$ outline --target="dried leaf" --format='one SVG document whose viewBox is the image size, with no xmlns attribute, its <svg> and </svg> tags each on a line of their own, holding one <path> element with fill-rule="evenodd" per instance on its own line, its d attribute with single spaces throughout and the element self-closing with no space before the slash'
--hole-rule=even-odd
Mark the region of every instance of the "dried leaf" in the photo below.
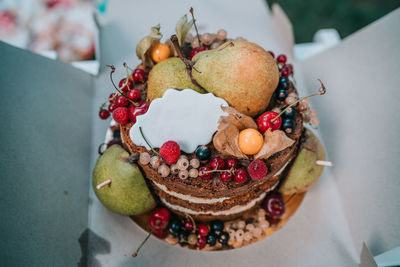
<svg viewBox="0 0 400 267">
<path fill-rule="evenodd" d="M 151 67 L 155 64 L 154 63 L 151 58 L 150 54 L 152 46 L 156 43 L 159 42 L 162 37 L 162 35 L 160 32 L 160 24 L 157 25 L 153 27 L 152 27 L 149 35 L 145 37 L 140 41 L 136 47 L 136 53 L 139 59 L 141 59 L 143 63 L 144 67 Z"/>
<path fill-rule="evenodd" d="M 249 128 L 257 129 L 257 125 L 254 120 L 250 117 L 237 111 L 237 110 L 231 107 L 222 106 L 222 110 L 228 113 L 230 115 L 229 116 L 221 118 L 220 124 L 224 122 L 225 123 L 230 123 L 234 125 L 238 128 L 239 131 Z"/>
<path fill-rule="evenodd" d="M 191 28 L 193 24 L 193 20 L 188 21 L 187 16 L 186 14 L 180 18 L 177 23 L 175 29 L 179 44 L 180 45 L 182 45 L 187 34 Z"/>
<path fill-rule="evenodd" d="M 228 156 L 234 156 L 238 158 L 243 158 L 247 159 L 248 157 L 243 153 L 241 151 L 238 144 L 239 130 L 236 126 L 230 123 L 221 122 L 218 130 L 213 139 L 213 143 L 216 149 L 222 154 Z"/>
<path fill-rule="evenodd" d="M 294 144 L 295 141 L 286 136 L 286 135 L 283 131 L 279 130 L 275 130 L 275 131 L 268 130 L 264 135 L 264 144 L 260 151 L 256 154 L 254 158 L 257 159 L 266 159 L 278 152 L 283 150 L 288 147 Z"/>
</svg>

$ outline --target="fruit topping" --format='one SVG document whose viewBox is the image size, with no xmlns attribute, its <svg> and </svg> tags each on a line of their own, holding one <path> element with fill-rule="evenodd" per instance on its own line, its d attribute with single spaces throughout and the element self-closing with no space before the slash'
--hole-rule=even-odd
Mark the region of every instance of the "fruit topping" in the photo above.
<svg viewBox="0 0 400 267">
<path fill-rule="evenodd" d="M 144 70 L 140 69 L 135 69 L 132 74 L 131 76 L 135 83 L 143 83 L 145 80 L 146 74 Z"/>
<path fill-rule="evenodd" d="M 257 122 L 258 130 L 263 134 L 269 129 L 271 129 L 273 131 L 277 130 L 280 128 L 282 121 L 281 117 L 279 117 L 274 121 L 272 123 L 272 120 L 276 118 L 279 114 L 275 112 L 271 111 L 268 111 L 264 113 L 257 118 Z"/>
<path fill-rule="evenodd" d="M 209 159 L 211 155 L 211 151 L 207 146 L 203 145 L 197 148 L 195 154 L 196 152 L 196 157 L 201 161 L 205 161 L 209 160 Z"/>
<path fill-rule="evenodd" d="M 160 207 L 158 208 L 157 208 L 150 214 L 149 219 L 149 224 L 152 230 L 154 228 L 157 230 L 166 229 L 170 220 L 170 213 L 167 208 Z"/>
<path fill-rule="evenodd" d="M 240 132 L 238 141 L 240 150 L 245 154 L 249 155 L 253 155 L 258 153 L 263 145 L 264 141 L 262 134 L 258 131 L 254 129 L 249 128 L 244 130 Z"/>
<path fill-rule="evenodd" d="M 238 161 L 236 159 L 232 158 L 228 159 L 226 161 L 226 168 L 229 169 L 236 169 L 238 166 Z"/>
<path fill-rule="evenodd" d="M 202 236 L 200 236 L 197 241 L 197 247 L 200 249 L 204 248 L 207 243 L 207 241 L 206 237 Z"/>
<path fill-rule="evenodd" d="M 292 133 L 294 129 L 295 125 L 294 121 L 292 120 L 294 119 L 289 118 L 285 118 L 283 121 L 281 128 L 284 131 L 288 134 Z"/>
<path fill-rule="evenodd" d="M 196 235 L 192 233 L 188 236 L 188 241 L 189 245 L 196 245 L 198 240 Z"/>
<path fill-rule="evenodd" d="M 182 222 L 181 224 L 180 220 L 175 219 L 171 221 L 169 225 L 169 232 L 174 235 L 176 234 L 177 235 L 181 229 L 182 227 Z"/>
<path fill-rule="evenodd" d="M 225 168 L 225 162 L 222 158 L 216 157 L 218 158 L 213 158 L 210 162 L 211 169 L 216 170 L 224 170 Z"/>
<path fill-rule="evenodd" d="M 128 82 L 126 82 L 126 78 L 122 79 L 121 79 L 119 83 L 119 87 L 121 91 L 126 92 L 132 88 L 133 86 L 133 84 L 131 80 L 128 80 Z"/>
<path fill-rule="evenodd" d="M 171 53 L 169 46 L 165 44 L 159 42 L 155 44 L 154 44 L 151 51 L 151 57 L 154 62 L 158 63 L 168 58 L 170 58 L 169 57 Z"/>
<path fill-rule="evenodd" d="M 216 244 L 217 240 L 217 235 L 215 233 L 211 233 L 206 237 L 207 243 L 210 246 L 214 246 Z"/>
<path fill-rule="evenodd" d="M 243 183 L 247 181 L 248 175 L 245 169 L 241 168 L 240 168 L 236 170 L 234 176 L 234 180 L 238 183 Z"/>
<path fill-rule="evenodd" d="M 278 55 L 276 59 L 277 61 L 278 62 L 284 64 L 286 63 L 287 59 L 286 55 L 282 54 Z"/>
<path fill-rule="evenodd" d="M 105 120 L 110 116 L 110 112 L 109 111 L 105 109 L 101 109 L 99 112 L 99 117 L 104 120 Z"/>
<path fill-rule="evenodd" d="M 203 237 L 206 237 L 208 234 L 210 230 L 210 227 L 208 225 L 202 224 L 198 224 L 197 229 L 198 227 L 198 234 Z"/>
<path fill-rule="evenodd" d="M 264 201 L 264 208 L 267 214 L 268 215 L 272 217 L 280 217 L 284 214 L 285 210 L 285 205 L 284 200 L 281 194 L 277 192 L 273 192 L 269 194 L 268 194 Z"/>
<path fill-rule="evenodd" d="M 165 142 L 161 147 L 159 152 L 161 156 L 167 163 L 167 164 L 171 165 L 177 162 L 180 156 L 180 147 L 178 143 L 170 140 L 170 141 Z"/>
<path fill-rule="evenodd" d="M 141 96 L 139 90 L 135 88 L 132 89 L 127 92 L 127 97 L 131 100 L 135 102 L 139 100 Z"/>
<path fill-rule="evenodd" d="M 124 107 L 128 105 L 129 104 L 129 100 L 125 97 L 121 95 L 117 97 L 115 102 L 118 107 Z"/>
<path fill-rule="evenodd" d="M 247 170 L 250 176 L 253 180 L 259 180 L 263 179 L 266 175 L 267 173 L 267 168 L 266 164 L 262 161 L 257 159 L 257 160 L 252 161 L 248 167 Z"/>
<path fill-rule="evenodd" d="M 215 220 L 210 223 L 210 227 L 211 231 L 217 234 L 217 235 L 221 232 L 223 231 L 224 227 L 224 223 L 222 221 L 218 220 Z"/>
<path fill-rule="evenodd" d="M 227 182 L 231 180 L 233 176 L 231 172 L 225 171 L 227 172 L 222 172 L 220 175 L 220 179 L 225 182 Z"/>
<path fill-rule="evenodd" d="M 115 109 L 112 114 L 115 121 L 121 125 L 127 124 L 129 119 L 128 114 L 128 109 L 125 107 L 119 107 Z"/>
<path fill-rule="evenodd" d="M 222 245 L 224 246 L 228 244 L 229 236 L 230 235 L 226 232 L 221 232 L 218 237 L 218 242 Z"/>
<path fill-rule="evenodd" d="M 211 179 L 212 175 L 211 169 L 207 166 L 203 166 L 199 168 L 199 176 L 203 179 L 207 180 Z"/>
<path fill-rule="evenodd" d="M 193 230 L 193 224 L 191 220 L 186 220 L 184 223 L 184 229 L 190 232 Z"/>
</svg>

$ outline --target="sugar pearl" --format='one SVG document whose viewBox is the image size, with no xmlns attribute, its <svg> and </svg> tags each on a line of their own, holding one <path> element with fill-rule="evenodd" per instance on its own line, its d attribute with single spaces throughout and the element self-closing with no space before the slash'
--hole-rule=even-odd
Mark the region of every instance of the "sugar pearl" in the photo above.
<svg viewBox="0 0 400 267">
<path fill-rule="evenodd" d="M 190 166 L 192 166 L 194 168 L 198 168 L 200 165 L 200 161 L 198 159 L 194 158 L 190 160 Z"/>
<path fill-rule="evenodd" d="M 254 228 L 253 232 L 254 236 L 259 237 L 262 235 L 262 229 L 259 227 L 255 227 L 257 228 Z"/>
<path fill-rule="evenodd" d="M 246 226 L 246 230 L 249 231 L 253 231 L 255 227 L 254 226 L 253 224 L 247 224 Z"/>
<path fill-rule="evenodd" d="M 194 37 L 191 42 L 191 44 L 192 48 L 196 48 L 200 46 L 199 42 L 197 37 Z"/>
<path fill-rule="evenodd" d="M 244 233 L 245 234 L 243 230 L 239 229 L 241 230 L 236 231 L 235 235 L 235 239 L 239 242 L 243 242 L 244 237 Z"/>
<path fill-rule="evenodd" d="M 263 221 L 265 222 L 260 223 L 260 227 L 264 230 L 265 230 L 270 226 L 268 221 Z"/>
<path fill-rule="evenodd" d="M 244 221 L 241 220 L 237 222 L 237 228 L 240 229 L 244 229 L 246 225 Z"/>
<path fill-rule="evenodd" d="M 171 168 L 171 173 L 174 174 L 178 174 L 179 173 L 179 169 L 177 165 L 178 164 L 173 164 L 172 166 L 171 164 L 170 170 Z"/>
<path fill-rule="evenodd" d="M 215 49 L 219 47 L 221 44 L 220 42 L 216 42 L 212 43 L 210 47 L 211 49 Z"/>
<path fill-rule="evenodd" d="M 152 156 L 154 157 L 151 157 L 150 162 L 151 167 L 154 169 L 158 169 L 159 165 L 160 167 L 161 161 L 160 157 L 156 156 Z"/>
<path fill-rule="evenodd" d="M 298 94 L 296 92 L 292 92 L 288 94 L 288 97 L 292 97 L 296 99 L 297 101 L 298 97 Z"/>
<path fill-rule="evenodd" d="M 228 229 L 227 231 L 230 237 L 230 239 L 234 239 L 235 237 L 236 231 L 232 229 Z"/>
<path fill-rule="evenodd" d="M 184 156 L 181 156 L 177 162 L 178 163 L 176 163 L 179 169 L 181 170 L 185 170 L 189 167 L 189 163 L 188 159 Z"/>
<path fill-rule="evenodd" d="M 167 177 L 170 173 L 170 169 L 166 164 L 162 164 L 158 169 L 158 173 L 163 177 Z"/>
<path fill-rule="evenodd" d="M 207 33 L 200 35 L 200 39 L 202 43 L 202 44 L 206 45 L 210 45 L 215 39 L 215 35 Z"/>
<path fill-rule="evenodd" d="M 191 43 L 191 42 L 193 39 L 193 35 L 191 33 L 187 33 L 187 34 L 184 41 L 186 43 Z"/>
<path fill-rule="evenodd" d="M 309 105 L 309 98 L 306 98 L 300 101 L 300 103 L 302 103 L 306 105 Z"/>
<path fill-rule="evenodd" d="M 198 177 L 198 170 L 193 168 L 189 170 L 189 176 L 192 178 L 194 178 Z"/>
<path fill-rule="evenodd" d="M 150 154 L 146 152 L 142 152 L 144 153 L 141 153 L 139 159 L 139 163 L 143 165 L 146 165 L 150 163 L 150 158 L 151 160 Z"/>
<path fill-rule="evenodd" d="M 178 175 L 180 179 L 184 179 L 183 180 L 188 178 L 188 174 L 189 175 L 187 170 L 180 170 Z"/>
<path fill-rule="evenodd" d="M 245 241 L 249 241 L 253 238 L 253 234 L 251 232 L 248 232 L 244 233 L 244 239 Z"/>
<path fill-rule="evenodd" d="M 307 112 L 309 108 L 307 104 L 302 102 L 300 102 L 298 108 L 300 113 L 305 113 Z"/>
<path fill-rule="evenodd" d="M 218 30 L 218 31 L 216 35 L 216 38 L 221 41 L 223 41 L 227 38 L 227 34 L 226 30 L 222 29 Z"/>
<path fill-rule="evenodd" d="M 285 103 L 286 105 L 290 105 L 294 103 L 294 101 L 295 103 L 297 99 L 295 97 L 289 96 L 287 98 L 286 96 Z"/>
</svg>

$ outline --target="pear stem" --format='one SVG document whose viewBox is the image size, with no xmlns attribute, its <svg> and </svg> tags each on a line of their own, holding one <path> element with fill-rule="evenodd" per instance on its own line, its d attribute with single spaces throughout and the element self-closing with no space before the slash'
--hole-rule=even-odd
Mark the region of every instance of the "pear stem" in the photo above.
<svg viewBox="0 0 400 267">
<path fill-rule="evenodd" d="M 153 147 L 146 138 L 143 133 L 142 127 L 139 127 L 139 130 L 143 138 L 146 143 L 150 148 L 156 155 L 160 155 L 159 154 Z"/>
<path fill-rule="evenodd" d="M 96 188 L 97 189 L 99 190 L 100 189 L 107 185 L 111 184 L 112 182 L 112 180 L 111 179 L 107 179 L 107 180 L 97 185 Z"/>
<path fill-rule="evenodd" d="M 192 7 L 190 8 L 190 12 L 192 16 L 193 22 L 195 29 L 197 37 L 199 42 L 199 46 L 202 47 L 202 45 L 199 34 L 196 23 L 196 20 L 194 16 L 194 11 Z"/>
<path fill-rule="evenodd" d="M 140 250 L 150 237 L 156 229 L 157 227 L 161 222 L 160 220 L 157 220 L 156 224 L 151 230 L 146 237 L 142 242 L 135 252 L 132 255 L 132 257 L 136 257 L 138 254 Z"/>
<path fill-rule="evenodd" d="M 332 166 L 332 162 L 328 161 L 321 160 L 317 160 L 315 163 L 318 165 L 322 166 L 326 166 L 330 167 Z"/>
<path fill-rule="evenodd" d="M 282 115 L 284 114 L 286 110 L 295 105 L 301 101 L 307 98 L 318 95 L 322 95 L 326 93 L 326 89 L 324 85 L 320 79 L 318 79 L 321 85 L 318 92 L 311 94 L 307 96 L 302 97 L 295 102 L 291 104 L 288 106 L 277 115 L 279 116 L 277 116 L 271 120 L 271 124 L 272 123 L 276 120 Z"/>
<path fill-rule="evenodd" d="M 121 88 L 117 88 L 117 87 L 114 82 L 112 76 L 115 71 L 115 66 L 113 65 L 106 65 L 106 66 L 111 68 L 110 77 L 110 79 L 115 89 L 122 95 L 131 103 L 136 106 L 138 106 L 138 104 L 137 104 L 128 98 L 126 94 L 124 94 L 121 90 Z M 128 81 L 129 79 L 127 78 L 124 85 L 123 84 L 122 88 L 128 85 Z M 127 63 L 124 63 L 124 67 L 126 64 Z"/>
</svg>

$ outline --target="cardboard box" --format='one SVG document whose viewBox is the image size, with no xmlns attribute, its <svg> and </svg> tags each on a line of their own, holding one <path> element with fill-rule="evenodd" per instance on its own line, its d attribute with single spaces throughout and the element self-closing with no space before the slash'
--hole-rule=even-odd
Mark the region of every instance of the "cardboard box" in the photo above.
<svg viewBox="0 0 400 267">
<path fill-rule="evenodd" d="M 1 220 L 0 262 L 5 266 L 181 266 L 352 266 L 359 264 L 363 241 L 374 256 L 399 245 L 400 233 L 399 165 L 400 153 L 398 137 L 400 116 L 399 110 L 400 56 L 398 49 L 400 41 L 400 9 L 347 38 L 343 42 L 329 50 L 295 65 L 295 75 L 301 95 L 318 88 L 317 77 L 324 81 L 328 90 L 327 95 L 310 100 L 321 118 L 319 133 L 326 146 L 328 157 L 335 165 L 326 169 L 318 184 L 308 192 L 302 205 L 285 227 L 266 239 L 240 249 L 218 252 L 199 252 L 171 246 L 152 237 L 136 259 L 131 254 L 146 235 L 130 218 L 111 213 L 102 206 L 95 197 L 90 185 L 91 170 L 97 157 L 97 147 L 103 140 L 108 125 L 97 117 L 99 104 L 107 97 L 112 88 L 104 67 L 97 78 L 64 63 L 52 60 L 0 43 L 0 70 L 2 134 L 1 138 L 0 185 L 2 192 L 0 196 Z M 122 66 L 116 76 L 123 77 L 122 61 L 134 67 L 138 61 L 135 56 L 135 45 L 147 33 L 151 26 L 161 22 L 164 37 L 172 34 L 176 20 L 187 11 L 189 5 L 182 0 L 175 4 L 160 1 L 156 9 L 150 1 L 139 4 L 112 1 L 100 34 L 101 63 Z M 293 37 L 291 24 L 277 5 L 269 13 L 263 0 L 251 2 L 235 1 L 228 5 L 219 1 L 205 1 L 193 3 L 203 32 L 225 28 L 230 36 L 242 36 L 278 53 L 286 53 L 292 58 Z"/>
</svg>

